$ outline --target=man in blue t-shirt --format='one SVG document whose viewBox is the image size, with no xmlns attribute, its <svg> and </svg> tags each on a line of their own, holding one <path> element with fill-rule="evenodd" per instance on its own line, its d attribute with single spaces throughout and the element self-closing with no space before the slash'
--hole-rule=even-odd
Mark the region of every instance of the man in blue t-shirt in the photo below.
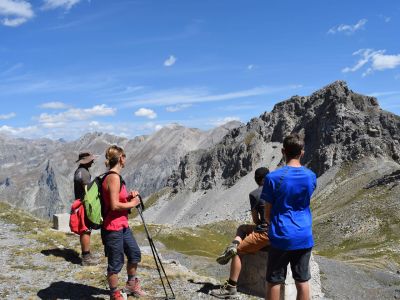
<svg viewBox="0 0 400 300">
<path fill-rule="evenodd" d="M 266 221 L 269 225 L 268 235 L 271 245 L 268 256 L 268 264 L 266 277 L 267 283 L 267 293 L 266 298 L 270 300 L 280 299 L 280 285 L 285 282 L 288 262 L 290 263 L 298 294 L 297 300 L 308 300 L 310 295 L 308 282 L 311 277 L 309 267 L 309 262 L 312 248 L 314 244 L 312 232 L 312 217 L 310 209 L 310 199 L 316 187 L 316 174 L 301 165 L 300 160 L 304 154 L 304 142 L 298 134 L 291 134 L 284 139 L 282 153 L 286 162 L 285 166 L 270 173 L 266 176 L 261 197 L 266 203 Z"/>
</svg>

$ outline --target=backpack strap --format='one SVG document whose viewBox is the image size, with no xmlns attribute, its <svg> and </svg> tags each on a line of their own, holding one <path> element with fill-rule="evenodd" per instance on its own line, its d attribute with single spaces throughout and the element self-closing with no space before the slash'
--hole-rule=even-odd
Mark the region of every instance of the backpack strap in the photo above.
<svg viewBox="0 0 400 300">
<path fill-rule="evenodd" d="M 106 172 L 101 175 L 100 174 L 101 180 L 102 185 L 106 177 L 110 174 L 117 174 L 119 176 L 120 180 L 120 192 L 122 188 L 123 183 L 124 184 L 126 184 L 121 175 L 118 173 L 114 171 L 110 171 Z"/>
</svg>

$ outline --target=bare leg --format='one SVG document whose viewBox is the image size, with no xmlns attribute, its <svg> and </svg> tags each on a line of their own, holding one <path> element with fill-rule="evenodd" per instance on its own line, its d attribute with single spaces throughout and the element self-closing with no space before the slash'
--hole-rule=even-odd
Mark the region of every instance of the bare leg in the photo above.
<svg viewBox="0 0 400 300">
<path fill-rule="evenodd" d="M 80 235 L 80 240 L 82 254 L 84 252 L 89 252 L 90 250 L 90 234 L 86 233 L 84 233 Z"/>
<path fill-rule="evenodd" d="M 266 300 L 280 300 L 280 292 L 281 284 L 277 283 L 271 283 L 267 282 L 266 285 Z"/>
<path fill-rule="evenodd" d="M 237 283 L 241 269 L 242 264 L 241 263 L 241 259 L 239 255 L 236 255 L 232 258 L 231 263 L 230 272 L 230 276 L 229 278 Z"/>
<path fill-rule="evenodd" d="M 310 296 L 309 289 L 309 283 L 307 282 L 297 282 L 297 281 L 295 282 L 297 291 L 297 296 L 296 300 L 309 300 Z"/>
<path fill-rule="evenodd" d="M 110 289 L 117 288 L 118 286 L 118 274 L 117 274 L 112 273 L 107 275 L 108 282 Z"/>
<path fill-rule="evenodd" d="M 127 274 L 130 275 L 136 275 L 137 268 L 138 264 L 136 263 L 127 263 Z"/>
</svg>

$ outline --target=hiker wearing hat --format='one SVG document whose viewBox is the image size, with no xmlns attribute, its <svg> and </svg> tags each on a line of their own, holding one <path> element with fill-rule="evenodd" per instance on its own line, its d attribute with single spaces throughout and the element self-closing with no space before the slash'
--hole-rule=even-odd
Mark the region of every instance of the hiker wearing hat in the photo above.
<svg viewBox="0 0 400 300">
<path fill-rule="evenodd" d="M 139 247 L 128 224 L 128 215 L 130 210 L 140 204 L 139 192 L 135 191 L 127 191 L 125 183 L 120 174 L 126 163 L 126 156 L 124 150 L 116 145 L 112 145 L 106 151 L 106 166 L 110 169 L 106 174 L 102 183 L 102 190 L 104 209 L 104 220 L 101 231 L 106 256 L 108 261 L 107 272 L 107 277 L 110 289 L 110 300 L 121 300 L 125 299 L 118 287 L 118 276 L 124 265 L 124 258 L 126 255 L 127 261 L 126 269 L 127 271 L 127 279 L 124 291 L 128 294 L 137 297 L 145 295 L 145 293 L 141 288 L 140 282 L 137 276 L 137 270 L 138 264 L 141 260 L 141 252 Z"/>
<path fill-rule="evenodd" d="M 230 274 L 229 279 L 223 284 L 219 290 L 215 290 L 211 292 L 211 295 L 221 299 L 232 299 L 237 298 L 237 283 L 241 269 L 241 255 L 255 253 L 269 245 L 269 239 L 267 233 L 267 228 L 265 220 L 264 201 L 261 201 L 260 199 L 265 177 L 269 172 L 268 168 L 263 167 L 256 169 L 254 178 L 258 186 L 258 187 L 249 194 L 252 218 L 254 224 L 241 225 L 237 228 L 236 237 L 232 242 L 217 259 L 218 263 L 223 265 L 228 263 L 231 259 Z"/>
<path fill-rule="evenodd" d="M 91 179 L 91 175 L 89 171 L 96 157 L 89 152 L 81 152 L 77 161 L 75 162 L 80 164 L 74 174 L 74 187 L 75 199 L 80 199 L 81 201 L 84 199 L 85 191 L 85 187 L 90 183 Z M 96 263 L 90 253 L 90 237 L 91 233 L 90 229 L 80 234 L 80 240 L 82 255 L 82 266 L 93 265 Z"/>
</svg>

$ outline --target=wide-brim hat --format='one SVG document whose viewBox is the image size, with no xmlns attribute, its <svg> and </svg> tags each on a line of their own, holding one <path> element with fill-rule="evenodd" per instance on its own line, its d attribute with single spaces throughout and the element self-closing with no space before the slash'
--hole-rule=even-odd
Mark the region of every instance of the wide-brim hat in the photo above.
<svg viewBox="0 0 400 300">
<path fill-rule="evenodd" d="M 80 154 L 79 152 L 79 157 L 76 163 L 82 164 L 86 164 L 91 162 L 92 161 L 96 159 L 96 158 L 97 157 L 89 152 L 81 152 Z"/>
</svg>

